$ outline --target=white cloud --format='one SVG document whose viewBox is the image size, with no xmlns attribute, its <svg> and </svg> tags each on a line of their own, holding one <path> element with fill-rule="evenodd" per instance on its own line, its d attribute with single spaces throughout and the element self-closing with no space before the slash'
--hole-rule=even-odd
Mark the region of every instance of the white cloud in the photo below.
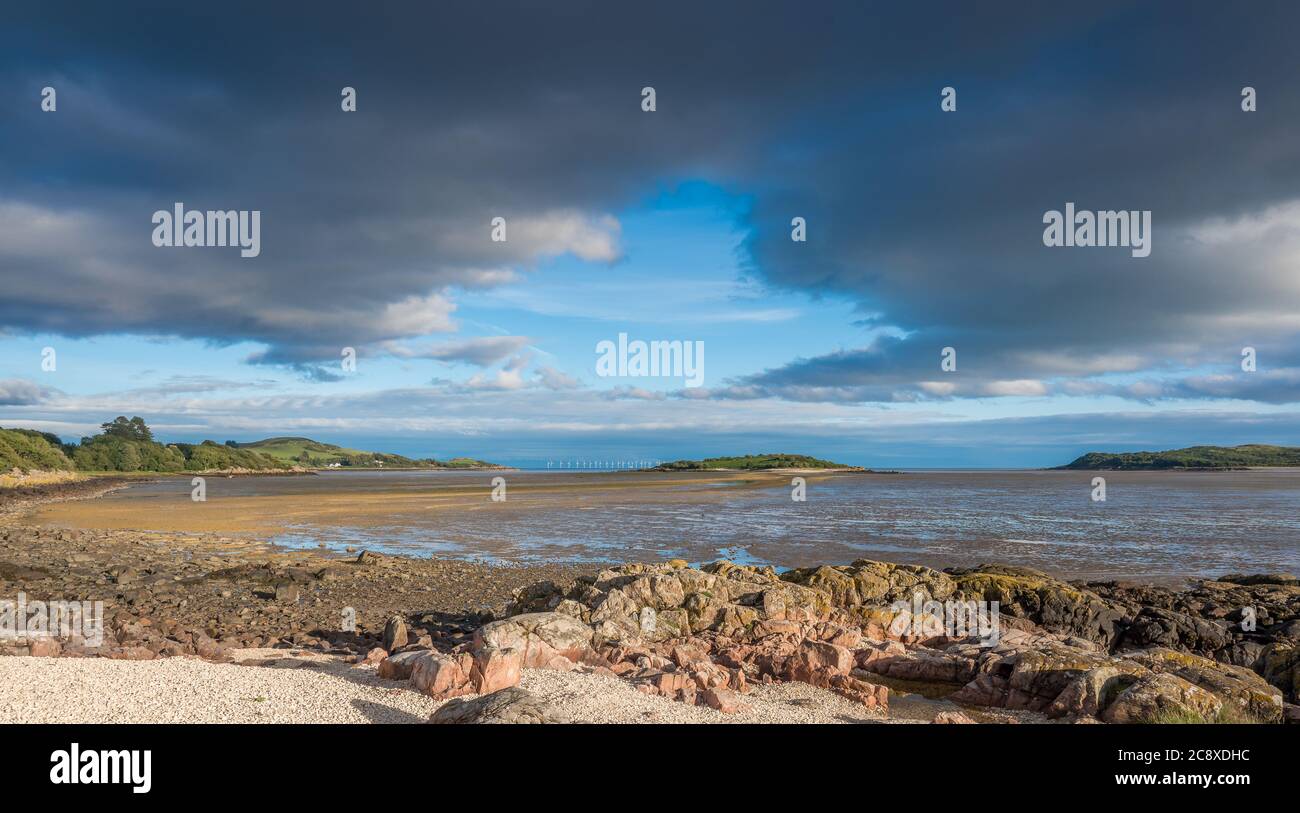
<svg viewBox="0 0 1300 813">
<path fill-rule="evenodd" d="M 52 393 L 50 389 L 25 379 L 0 379 L 0 405 L 24 406 L 40 404 L 48 399 Z"/>
</svg>

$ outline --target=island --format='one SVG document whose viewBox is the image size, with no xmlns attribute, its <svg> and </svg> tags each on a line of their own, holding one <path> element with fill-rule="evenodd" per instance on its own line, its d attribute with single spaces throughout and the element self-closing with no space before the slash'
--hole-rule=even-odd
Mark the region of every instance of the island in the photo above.
<svg viewBox="0 0 1300 813">
<path fill-rule="evenodd" d="M 488 462 L 466 457 L 457 457 L 442 461 L 431 458 L 416 459 L 395 454 L 366 451 L 339 446 L 302 437 L 276 437 L 245 443 L 227 441 L 227 445 L 240 450 L 250 450 L 286 464 L 312 468 L 390 468 L 487 469 L 507 468 Z"/>
<path fill-rule="evenodd" d="M 735 471 L 810 470 L 867 471 L 861 467 L 850 466 L 800 454 L 758 454 L 751 455 L 709 458 L 700 460 L 681 460 L 665 463 L 646 470 L 653 471 Z"/>
</svg>

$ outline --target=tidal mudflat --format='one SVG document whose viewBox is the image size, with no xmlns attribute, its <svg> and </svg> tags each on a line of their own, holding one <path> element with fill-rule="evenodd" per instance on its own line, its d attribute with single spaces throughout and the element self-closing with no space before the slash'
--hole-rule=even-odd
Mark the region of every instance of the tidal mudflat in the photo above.
<svg viewBox="0 0 1300 813">
<path fill-rule="evenodd" d="M 787 568 L 868 558 L 944 567 L 999 562 L 1035 567 L 1069 579 L 1137 578 L 1169 583 L 1228 572 L 1300 571 L 1300 470 L 1279 469 L 1217 472 L 1107 472 L 1107 501 L 1091 500 L 1091 471 L 934 471 L 893 473 L 385 472 L 328 472 L 313 476 L 209 478 L 206 502 L 192 502 L 189 477 L 133 484 L 94 500 L 52 503 L 32 510 L 24 520 L 49 527 L 222 534 L 251 537 L 294 549 L 357 550 L 514 563 L 661 561 L 676 558 L 703 563 L 718 559 Z M 806 479 L 806 501 L 791 500 L 793 476 Z M 495 476 L 505 477 L 505 501 L 492 501 Z"/>
</svg>

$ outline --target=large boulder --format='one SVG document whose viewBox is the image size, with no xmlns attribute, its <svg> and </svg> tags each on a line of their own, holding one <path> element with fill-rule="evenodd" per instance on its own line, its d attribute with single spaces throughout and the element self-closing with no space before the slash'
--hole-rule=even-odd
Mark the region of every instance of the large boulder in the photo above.
<svg viewBox="0 0 1300 813">
<path fill-rule="evenodd" d="M 436 699 L 442 699 L 475 693 L 475 689 L 470 678 L 473 667 L 473 657 L 468 652 L 457 655 L 449 655 L 431 651 L 420 653 L 411 666 L 410 678 L 414 688 Z"/>
<path fill-rule="evenodd" d="M 1124 632 L 1119 645 L 1123 647 L 1164 647 L 1189 652 L 1211 655 L 1229 644 L 1230 638 L 1225 625 L 1171 610 L 1153 607 L 1143 607 Z"/>
<path fill-rule="evenodd" d="M 1113 643 L 1121 628 L 1116 624 L 1126 617 L 1125 607 L 1117 603 L 1105 600 L 1091 592 L 1068 584 L 1031 568 L 1000 565 L 983 565 L 977 568 L 948 570 L 957 585 L 957 597 L 962 600 L 997 601 L 1001 614 L 1030 620 L 1047 631 L 1072 635 L 1108 646 Z"/>
<path fill-rule="evenodd" d="M 474 698 L 456 699 L 450 700 L 433 713 L 429 722 L 435 724 L 517 724 L 570 723 L 573 719 L 549 702 L 519 687 L 510 687 Z"/>
<path fill-rule="evenodd" d="M 1072 717 L 1094 717 L 1111 704 L 1123 692 L 1141 679 L 1142 672 L 1125 665 L 1114 664 L 1094 667 L 1073 678 L 1048 706 L 1045 713 L 1049 718 Z"/>
<path fill-rule="evenodd" d="M 484 647 L 473 651 L 473 661 L 470 673 L 470 681 L 476 693 L 486 694 L 514 686 L 519 683 L 521 676 L 522 654 L 516 649 L 502 649 L 491 647 Z"/>
<path fill-rule="evenodd" d="M 1109 723 L 1142 723 L 1168 721 L 1172 719 L 1209 720 L 1217 716 L 1222 708 L 1222 702 L 1213 694 L 1174 674 L 1154 673 L 1145 676 L 1119 694 L 1113 702 L 1102 712 L 1101 719 Z"/>
<path fill-rule="evenodd" d="M 1260 673 L 1268 682 L 1282 691 L 1289 702 L 1300 703 L 1300 647 L 1285 641 L 1268 645 L 1263 652 L 1259 661 Z"/>
<path fill-rule="evenodd" d="M 1003 643 L 979 656 L 976 677 L 950 697 L 954 702 L 1047 712 L 1068 688 L 1070 693 L 1058 707 L 1058 714 L 1072 713 L 1070 709 L 1089 705 L 1086 695 L 1090 692 L 1100 692 L 1108 686 L 1111 675 L 1102 671 L 1091 678 L 1096 689 L 1089 688 L 1085 675 L 1094 670 L 1108 667 L 1120 673 L 1144 675 L 1148 671 L 1140 665 L 1096 651 L 1067 645 L 1044 637 L 1014 636 L 1004 636 Z"/>
<path fill-rule="evenodd" d="M 1249 669 L 1166 648 L 1154 648 L 1146 651 L 1125 653 L 1125 657 L 1156 672 L 1173 674 L 1213 694 L 1227 707 L 1245 717 L 1263 722 L 1278 722 L 1282 719 L 1283 701 L 1282 692 L 1262 677 Z"/>
<path fill-rule="evenodd" d="M 576 663 L 588 660 L 594 656 L 592 628 L 572 616 L 556 612 L 544 612 L 519 615 L 486 624 L 475 632 L 471 648 L 476 651 L 488 649 L 513 649 L 519 653 L 524 667 L 569 669 Z"/>
<path fill-rule="evenodd" d="M 1120 582 L 1089 583 L 1083 586 L 1107 600 L 1122 604 L 1135 625 L 1119 645 L 1133 647 L 1159 646 L 1211 656 L 1218 661 L 1260 670 L 1264 649 L 1275 643 L 1300 643 L 1300 582 L 1286 574 L 1226 575 L 1217 579 L 1195 580 L 1189 589 L 1177 590 L 1159 586 Z"/>
<path fill-rule="evenodd" d="M 804 639 L 784 662 L 784 672 L 781 676 L 787 680 L 803 682 L 829 690 L 870 709 L 886 710 L 888 706 L 888 687 L 872 683 L 850 674 L 854 664 L 854 655 L 847 648 L 823 641 Z"/>
<path fill-rule="evenodd" d="M 410 680 L 416 662 L 427 654 L 427 651 L 411 650 L 386 657 L 378 666 L 378 677 L 395 680 Z"/>
<path fill-rule="evenodd" d="M 394 615 L 387 622 L 383 633 L 384 649 L 390 652 L 408 645 L 408 629 L 404 618 L 400 615 Z"/>
<path fill-rule="evenodd" d="M 818 685 L 831 675 L 847 675 L 854 666 L 853 654 L 846 648 L 829 643 L 805 638 L 786 663 L 786 679 Z"/>
</svg>

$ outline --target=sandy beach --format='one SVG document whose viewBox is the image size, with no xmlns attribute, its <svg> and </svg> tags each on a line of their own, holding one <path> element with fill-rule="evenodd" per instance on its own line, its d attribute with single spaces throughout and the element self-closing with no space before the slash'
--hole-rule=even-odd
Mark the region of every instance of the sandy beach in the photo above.
<svg viewBox="0 0 1300 813">
<path fill-rule="evenodd" d="M 156 481 L 177 485 L 169 491 L 132 499 L 53 501 L 34 508 L 23 520 L 36 524 L 85 529 L 142 529 L 173 532 L 271 535 L 302 523 L 324 526 L 345 524 L 356 527 L 380 527 L 412 518 L 490 510 L 519 514 L 542 507 L 569 508 L 628 499 L 640 501 L 679 500 L 704 506 L 737 489 L 771 488 L 788 483 L 791 474 L 778 472 L 590 473 L 549 473 L 544 477 L 506 472 L 455 473 L 454 479 L 425 478 L 396 483 L 389 479 L 404 472 L 369 472 L 354 476 L 345 488 L 315 487 L 339 476 L 333 473 L 276 479 L 271 485 L 287 489 L 285 493 L 247 494 L 247 486 L 257 479 L 216 476 L 207 478 L 209 500 L 200 503 L 189 499 L 191 475 L 156 477 Z M 510 487 L 508 500 L 496 504 L 490 499 L 493 477 L 506 477 Z M 821 472 L 806 478 L 815 482 L 842 472 Z M 226 485 L 236 488 L 233 494 L 223 493 Z"/>
</svg>

